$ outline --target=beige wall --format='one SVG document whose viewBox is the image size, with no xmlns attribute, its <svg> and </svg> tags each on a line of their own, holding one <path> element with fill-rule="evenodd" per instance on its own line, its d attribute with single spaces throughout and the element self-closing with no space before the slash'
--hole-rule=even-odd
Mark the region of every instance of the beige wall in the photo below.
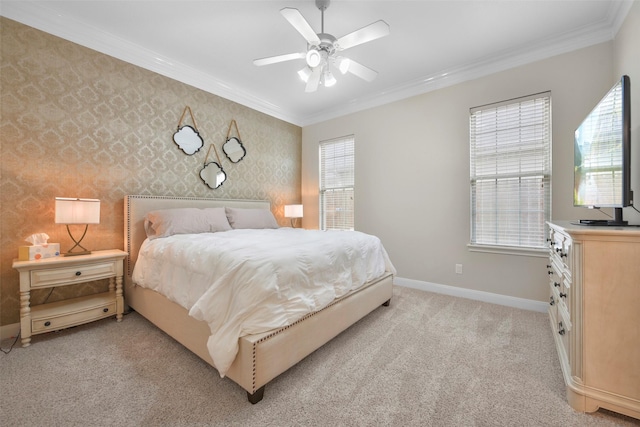
<svg viewBox="0 0 640 427">
<path fill-rule="evenodd" d="M 300 202 L 301 131 L 298 127 L 173 80 L 1 17 L 1 58 L 0 218 L 0 325 L 15 324 L 19 318 L 18 275 L 11 265 L 26 237 L 35 232 L 47 232 L 51 242 L 60 242 L 63 251 L 68 250 L 72 243 L 63 226 L 54 224 L 53 208 L 55 196 L 101 198 L 101 224 L 90 227 L 84 243 L 91 249 L 123 248 L 123 195 L 130 194 L 269 199 L 280 224 L 284 225 L 283 204 Z M 222 157 L 221 147 L 232 119 L 236 120 L 248 156 L 234 165 L 223 157 L 221 161 L 229 179 L 218 189 L 209 189 L 199 178 L 209 143 L 215 143 Z M 185 155 L 171 139 L 186 104 L 193 110 L 205 147 L 192 156 Z M 55 290 L 50 302 L 66 296 L 99 291 L 104 282 Z M 46 293 L 34 293 L 33 303 L 42 302 Z"/>
<path fill-rule="evenodd" d="M 594 46 L 347 116 L 303 128 L 303 164 L 302 193 L 305 210 L 304 227 L 318 227 L 317 205 L 318 141 L 354 133 L 356 142 L 356 229 L 380 236 L 398 270 L 398 277 L 541 301 L 547 301 L 548 289 L 545 258 L 472 252 L 467 247 L 470 232 L 469 149 L 468 119 L 470 107 L 550 90 L 552 94 L 553 154 L 552 212 L 555 219 L 604 218 L 602 214 L 572 207 L 573 158 L 573 130 L 620 76 L 614 69 L 614 43 L 610 42 Z M 630 30 L 628 21 L 623 32 L 635 41 L 619 42 L 619 56 L 635 62 L 634 69 L 637 73 L 638 29 Z M 454 274 L 456 263 L 463 264 L 463 275 Z M 637 22 L 638 7 L 636 3 L 632 14 Z M 633 220 L 631 209 L 626 208 L 625 216 Z M 636 177 L 633 187 L 639 192 L 640 186 Z M 640 95 L 635 88 L 634 97 L 636 104 Z M 635 85 L 640 88 L 640 76 Z M 636 130 L 640 120 L 634 120 Z M 640 223 L 637 214 L 634 221 Z"/>
</svg>

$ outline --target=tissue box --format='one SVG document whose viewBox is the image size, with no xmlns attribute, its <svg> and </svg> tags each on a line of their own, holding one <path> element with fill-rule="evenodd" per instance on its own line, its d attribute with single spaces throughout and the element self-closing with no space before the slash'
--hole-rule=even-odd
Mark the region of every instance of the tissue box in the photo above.
<svg viewBox="0 0 640 427">
<path fill-rule="evenodd" d="M 60 243 L 49 243 L 45 245 L 19 246 L 19 261 L 35 260 L 47 258 L 55 257 L 60 255 Z"/>
</svg>

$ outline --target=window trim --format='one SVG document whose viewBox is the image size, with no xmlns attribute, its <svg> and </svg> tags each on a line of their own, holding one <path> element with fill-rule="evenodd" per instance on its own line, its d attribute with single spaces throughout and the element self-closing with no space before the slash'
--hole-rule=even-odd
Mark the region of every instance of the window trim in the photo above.
<svg viewBox="0 0 640 427">
<path fill-rule="evenodd" d="M 491 245 L 483 244 L 474 244 L 470 243 L 466 245 L 470 252 L 490 253 L 507 255 L 524 256 L 544 258 L 549 258 L 549 248 L 535 248 L 512 246 Z"/>
</svg>

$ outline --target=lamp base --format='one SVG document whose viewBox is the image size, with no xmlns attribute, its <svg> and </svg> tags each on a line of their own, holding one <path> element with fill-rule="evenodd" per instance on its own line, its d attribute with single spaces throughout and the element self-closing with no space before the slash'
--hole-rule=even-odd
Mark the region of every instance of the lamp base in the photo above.
<svg viewBox="0 0 640 427">
<path fill-rule="evenodd" d="M 80 239 L 78 240 L 74 237 L 70 230 L 69 225 L 66 226 L 69 235 L 75 244 L 67 253 L 62 254 L 62 256 L 66 256 L 87 255 L 92 252 L 83 247 L 80 243 L 84 238 L 88 229 L 88 225 L 86 225 L 83 233 Z M 79 248 L 83 250 L 81 251 L 74 252 L 74 248 Z"/>
<path fill-rule="evenodd" d="M 91 251 L 80 251 L 78 252 L 69 252 L 61 254 L 61 255 L 65 257 L 83 255 L 88 255 L 92 253 Z"/>
</svg>

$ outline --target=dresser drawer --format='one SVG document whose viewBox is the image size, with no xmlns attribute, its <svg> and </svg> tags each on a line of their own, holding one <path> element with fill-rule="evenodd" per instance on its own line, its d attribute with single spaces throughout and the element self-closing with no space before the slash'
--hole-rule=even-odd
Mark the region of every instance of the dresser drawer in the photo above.
<svg viewBox="0 0 640 427">
<path fill-rule="evenodd" d="M 563 281 L 563 276 L 562 269 L 558 267 L 556 263 L 552 261 L 549 264 L 551 268 L 548 269 L 548 274 L 550 282 L 551 285 L 560 288 L 561 285 Z"/>
<path fill-rule="evenodd" d="M 564 302 L 560 301 L 557 306 L 557 314 L 556 323 L 557 327 L 556 331 L 560 337 L 560 341 L 562 345 L 562 350 L 568 359 L 570 354 L 569 339 L 572 327 L 568 312 L 567 307 Z"/>
<path fill-rule="evenodd" d="M 117 306 L 114 292 L 107 292 L 99 294 L 46 304 L 32 307 L 32 334 L 42 333 L 77 325 L 107 317 L 117 314 L 116 310 Z"/>
<path fill-rule="evenodd" d="M 75 281 L 79 282 L 83 282 L 116 276 L 116 263 L 112 261 L 106 262 L 76 266 L 54 268 L 35 270 L 31 270 L 31 288 L 48 287 L 55 286 L 61 284 L 69 284 Z"/>
<path fill-rule="evenodd" d="M 568 275 L 571 275 L 572 268 L 573 266 L 571 253 L 572 251 L 572 241 L 570 237 L 551 229 L 550 237 L 551 243 L 550 248 L 551 260 L 556 262 Z"/>
<path fill-rule="evenodd" d="M 557 322 L 557 296 L 552 292 L 550 296 L 549 307 L 548 309 L 548 313 L 551 319 L 552 324 L 556 324 Z"/>
</svg>

